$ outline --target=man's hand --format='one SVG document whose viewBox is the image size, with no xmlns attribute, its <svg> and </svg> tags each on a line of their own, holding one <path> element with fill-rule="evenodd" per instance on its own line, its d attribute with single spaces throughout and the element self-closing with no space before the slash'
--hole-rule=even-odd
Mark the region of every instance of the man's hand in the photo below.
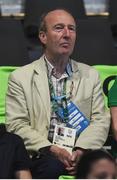
<svg viewBox="0 0 117 180">
<path fill-rule="evenodd" d="M 77 164 L 82 155 L 83 155 L 84 151 L 80 149 L 75 150 L 77 151 L 73 151 L 71 158 L 71 165 L 72 163 L 71 167 L 67 167 L 66 170 L 68 170 L 69 175 L 75 175 L 76 174 L 76 170 Z"/>
<path fill-rule="evenodd" d="M 50 148 L 50 152 L 54 154 L 65 166 L 65 167 L 69 168 L 68 167 L 70 168 L 72 164 L 71 160 L 72 158 L 72 156 L 66 149 L 58 147 L 54 145 L 53 144 Z"/>
</svg>

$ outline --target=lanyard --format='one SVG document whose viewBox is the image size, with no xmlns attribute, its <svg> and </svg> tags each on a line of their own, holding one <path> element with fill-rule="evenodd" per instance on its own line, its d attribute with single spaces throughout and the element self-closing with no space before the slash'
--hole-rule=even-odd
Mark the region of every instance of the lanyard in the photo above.
<svg viewBox="0 0 117 180">
<path fill-rule="evenodd" d="M 49 77 L 49 71 L 46 59 L 45 61 L 47 69 L 48 83 L 49 84 L 50 96 L 52 104 L 52 111 L 56 113 L 58 109 L 59 108 L 63 108 L 64 116 L 64 120 L 61 120 L 65 122 L 66 122 L 68 118 L 66 117 L 68 117 L 67 102 L 71 98 L 73 89 L 73 80 L 70 88 L 70 94 L 68 98 L 66 96 L 66 86 L 67 78 L 64 79 L 63 86 L 63 90 L 61 96 L 57 96 L 56 97 L 54 88 L 53 83 L 51 77 L 50 75 Z"/>
<path fill-rule="evenodd" d="M 67 78 L 65 78 L 63 86 L 63 90 L 62 91 L 61 96 L 56 96 L 55 93 L 56 95 L 53 84 L 51 77 L 48 76 L 48 80 L 50 93 L 51 100 L 52 104 L 52 108 L 54 112 L 56 112 L 58 108 L 58 107 L 62 107 L 63 105 L 63 101 L 66 101 L 66 84 Z"/>
</svg>

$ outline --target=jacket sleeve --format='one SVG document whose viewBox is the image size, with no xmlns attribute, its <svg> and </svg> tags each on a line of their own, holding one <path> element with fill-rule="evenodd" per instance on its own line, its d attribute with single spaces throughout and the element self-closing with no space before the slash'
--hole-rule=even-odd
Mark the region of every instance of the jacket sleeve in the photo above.
<svg viewBox="0 0 117 180">
<path fill-rule="evenodd" d="M 92 97 L 91 115 L 90 124 L 85 130 L 81 133 L 76 142 L 76 147 L 80 147 L 86 149 L 96 149 L 101 148 L 104 144 L 107 138 L 109 130 L 110 124 L 110 115 L 109 111 L 105 110 L 104 99 L 103 93 L 101 85 L 101 81 L 100 80 L 99 75 L 96 70 L 95 73 L 89 75 L 94 77 L 94 85 Z M 91 76 L 90 79 L 92 79 Z"/>
<path fill-rule="evenodd" d="M 17 80 L 16 76 L 12 74 L 9 79 L 8 85 L 8 89 L 6 97 L 6 124 L 7 130 L 16 134 L 17 134 L 23 138 L 25 144 L 28 151 L 38 151 L 40 148 L 51 145 L 51 144 L 47 139 L 45 136 L 41 136 L 39 132 L 39 130 L 34 129 L 31 125 L 31 121 L 27 105 L 27 103 L 24 91 L 23 90 L 22 84 Z M 40 128 L 41 130 L 41 127 Z"/>
</svg>

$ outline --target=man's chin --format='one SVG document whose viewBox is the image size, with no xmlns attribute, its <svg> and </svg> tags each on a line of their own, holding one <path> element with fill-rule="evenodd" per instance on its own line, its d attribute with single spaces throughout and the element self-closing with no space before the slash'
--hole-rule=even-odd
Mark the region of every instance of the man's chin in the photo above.
<svg viewBox="0 0 117 180">
<path fill-rule="evenodd" d="M 62 50 L 61 55 L 68 56 L 69 56 L 73 53 L 70 51 L 63 51 Z"/>
</svg>

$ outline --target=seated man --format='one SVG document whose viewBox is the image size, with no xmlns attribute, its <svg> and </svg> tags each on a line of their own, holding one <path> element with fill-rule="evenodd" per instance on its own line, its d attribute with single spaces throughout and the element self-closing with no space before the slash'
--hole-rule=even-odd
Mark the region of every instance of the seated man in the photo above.
<svg viewBox="0 0 117 180">
<path fill-rule="evenodd" d="M 27 152 L 23 143 L 22 139 L 18 136 L 17 135 L 6 132 L 5 125 L 1 124 L 0 125 L 0 179 L 10 179 L 14 178 L 21 179 L 30 179 L 32 178 L 31 174 L 29 170 L 30 166 L 30 160 L 28 156 Z"/>
<path fill-rule="evenodd" d="M 6 100 L 6 108 L 7 126 L 8 130 L 21 136 L 24 140 L 24 142 L 29 153 L 32 158 L 32 172 L 33 178 L 52 178 L 57 179 L 62 174 L 67 174 L 74 175 L 76 164 L 79 158 L 85 150 L 90 148 L 94 149 L 101 148 L 107 139 L 110 123 L 110 118 L 105 111 L 103 95 L 98 72 L 94 68 L 84 64 L 73 61 L 70 57 L 74 48 L 76 37 L 76 23 L 72 15 L 67 10 L 61 9 L 54 9 L 42 15 L 40 22 L 39 37 L 44 49 L 44 54 L 39 60 L 18 69 L 12 73 L 9 78 L 8 89 Z"/>
</svg>

